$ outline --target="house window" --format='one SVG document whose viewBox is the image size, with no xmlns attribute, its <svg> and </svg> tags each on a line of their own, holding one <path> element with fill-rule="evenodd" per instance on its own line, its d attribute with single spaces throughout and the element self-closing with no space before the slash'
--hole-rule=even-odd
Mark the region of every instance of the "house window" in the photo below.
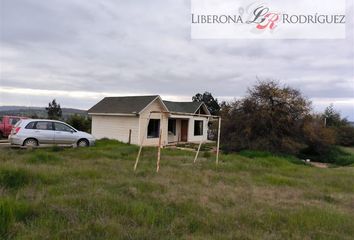
<svg viewBox="0 0 354 240">
<path fill-rule="evenodd" d="M 203 121 L 201 120 L 195 120 L 194 123 L 194 134 L 195 136 L 199 136 L 203 135 Z"/>
<path fill-rule="evenodd" d="M 169 119 L 168 122 L 168 132 L 174 134 L 172 135 L 176 135 L 176 119 Z"/>
<path fill-rule="evenodd" d="M 150 119 L 148 126 L 147 135 L 148 138 L 157 138 L 159 137 L 160 125 L 160 120 L 158 119 Z"/>
</svg>

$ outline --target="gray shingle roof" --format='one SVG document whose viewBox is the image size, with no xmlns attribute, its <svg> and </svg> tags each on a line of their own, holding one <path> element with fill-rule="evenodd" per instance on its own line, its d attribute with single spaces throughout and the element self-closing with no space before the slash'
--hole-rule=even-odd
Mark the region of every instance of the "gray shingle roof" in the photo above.
<svg viewBox="0 0 354 240">
<path fill-rule="evenodd" d="M 201 105 L 203 103 L 199 102 L 177 102 L 167 101 L 163 101 L 165 105 L 166 105 L 170 112 L 190 113 L 195 113 Z"/>
<path fill-rule="evenodd" d="M 150 103 L 159 96 L 157 94 L 152 96 L 138 96 L 116 97 L 106 97 L 95 105 L 90 109 L 89 108 L 88 113 L 124 114 L 136 114 L 140 112 Z M 203 103 L 197 102 L 181 102 L 163 101 L 167 108 L 170 112 L 189 113 L 195 113 Z"/>
<path fill-rule="evenodd" d="M 158 95 L 154 95 L 152 96 L 138 96 L 116 97 L 106 97 L 95 105 L 90 109 L 89 108 L 88 113 L 105 113 L 126 114 L 131 114 L 138 113 L 142 110 L 150 103 L 155 99 L 159 96 Z"/>
</svg>

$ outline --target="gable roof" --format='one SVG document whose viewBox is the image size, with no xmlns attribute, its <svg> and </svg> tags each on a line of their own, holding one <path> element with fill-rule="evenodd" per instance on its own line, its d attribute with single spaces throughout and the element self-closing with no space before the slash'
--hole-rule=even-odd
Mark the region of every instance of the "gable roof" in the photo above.
<svg viewBox="0 0 354 240">
<path fill-rule="evenodd" d="M 189 113 L 195 113 L 200 107 L 203 103 L 199 102 L 177 102 L 167 101 L 163 101 L 169 110 L 170 112 Z"/>
<path fill-rule="evenodd" d="M 115 97 L 106 97 L 91 108 L 88 111 L 88 113 L 94 113 L 127 114 L 137 114 L 140 112 L 148 105 L 157 98 L 160 96 L 156 95 L 153 95 L 151 96 L 137 96 Z"/>
<path fill-rule="evenodd" d="M 151 96 L 137 96 L 115 97 L 106 97 L 99 102 L 87 111 L 90 114 L 134 114 L 138 114 L 144 110 L 147 106 L 155 100 L 159 99 L 164 106 L 169 112 L 182 113 L 195 114 L 202 106 L 208 115 L 211 115 L 203 102 L 182 102 L 162 101 L 159 95 L 153 95 Z"/>
</svg>

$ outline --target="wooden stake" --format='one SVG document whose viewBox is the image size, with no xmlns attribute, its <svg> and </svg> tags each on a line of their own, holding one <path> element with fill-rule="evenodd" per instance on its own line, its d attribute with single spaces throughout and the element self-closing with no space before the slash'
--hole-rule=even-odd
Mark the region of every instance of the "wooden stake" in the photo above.
<svg viewBox="0 0 354 240">
<path fill-rule="evenodd" d="M 194 160 L 194 164 L 195 163 L 198 157 L 199 152 L 203 141 L 201 141 L 198 147 L 198 149 L 195 156 Z"/>
<path fill-rule="evenodd" d="M 158 149 L 157 161 L 157 165 L 156 172 L 159 172 L 160 166 L 161 150 L 161 141 L 162 129 L 160 128 L 159 140 Z"/>
<path fill-rule="evenodd" d="M 219 153 L 220 141 L 220 137 L 221 121 L 221 117 L 219 117 L 218 128 L 218 134 L 217 143 L 217 147 L 216 152 L 217 150 L 216 155 L 216 164 L 218 164 L 219 160 Z"/>
<path fill-rule="evenodd" d="M 150 111 L 148 118 L 147 117 L 147 122 L 145 132 L 143 132 L 143 136 L 141 133 L 139 133 L 141 138 L 141 134 L 142 135 L 142 139 L 141 139 L 139 151 L 137 156 L 136 161 L 134 165 L 134 170 L 135 172 L 138 164 L 138 163 L 141 153 L 145 136 L 148 126 L 150 119 L 151 113 Z"/>
<path fill-rule="evenodd" d="M 163 118 L 163 114 L 162 111 L 160 117 L 159 134 L 158 151 L 157 161 L 156 172 L 159 172 L 160 167 L 161 151 L 162 135 L 162 130 Z"/>
<path fill-rule="evenodd" d="M 131 139 L 132 131 L 133 130 L 129 129 L 129 133 L 128 144 L 131 144 Z"/>
</svg>

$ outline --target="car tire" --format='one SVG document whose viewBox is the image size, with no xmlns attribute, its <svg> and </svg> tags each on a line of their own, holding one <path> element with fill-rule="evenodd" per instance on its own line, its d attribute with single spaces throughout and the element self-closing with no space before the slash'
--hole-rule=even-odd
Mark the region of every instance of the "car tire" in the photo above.
<svg viewBox="0 0 354 240">
<path fill-rule="evenodd" d="M 38 145 L 38 141 L 36 139 L 30 138 L 28 139 L 27 139 L 24 141 L 23 146 L 28 147 L 37 147 Z"/>
<path fill-rule="evenodd" d="M 77 147 L 88 147 L 89 145 L 89 144 L 88 140 L 84 139 L 80 139 L 77 143 Z"/>
</svg>

